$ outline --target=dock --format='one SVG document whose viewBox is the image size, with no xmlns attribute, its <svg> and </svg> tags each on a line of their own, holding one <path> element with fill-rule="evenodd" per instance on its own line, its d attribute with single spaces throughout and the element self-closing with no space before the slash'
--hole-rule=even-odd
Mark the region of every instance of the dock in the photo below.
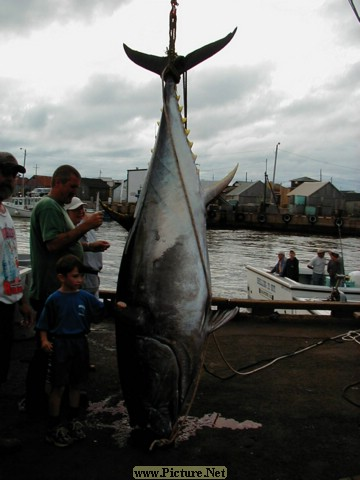
<svg viewBox="0 0 360 480">
<path fill-rule="evenodd" d="M 117 372 L 114 321 L 110 318 L 93 328 L 89 336 L 91 362 L 96 365 L 96 370 L 90 373 L 86 393 L 88 404 L 86 423 L 87 439 L 68 448 L 59 449 L 44 442 L 45 418 L 32 417 L 18 409 L 18 402 L 23 398 L 26 372 L 34 347 L 33 339 L 15 341 L 9 381 L 1 387 L 2 432 L 22 438 L 23 450 L 0 456 L 0 480 L 107 480 L 132 479 L 134 466 L 225 466 L 228 480 L 360 480 L 359 438 L 360 400 L 360 347 L 356 337 L 360 322 L 355 318 L 316 317 L 309 321 L 300 316 L 295 318 L 281 316 L 275 323 L 267 316 L 259 317 L 243 314 L 210 336 L 200 382 L 181 436 L 175 445 L 169 448 L 142 451 L 128 443 L 130 429 Z"/>
<path fill-rule="evenodd" d="M 318 310 L 329 311 L 331 316 L 344 318 L 345 317 L 360 317 L 360 302 L 354 302 L 317 301 L 309 300 L 300 301 L 278 300 L 262 300 L 243 298 L 234 298 L 212 297 L 212 308 L 227 309 L 238 307 L 240 309 L 246 310 L 248 312 L 240 311 L 239 316 L 244 316 L 248 315 L 257 316 L 267 316 L 272 315 L 279 310 L 285 310 L 289 312 L 296 310 L 313 311 Z M 115 302 L 115 290 L 107 289 L 100 290 L 100 297 L 106 301 L 111 302 Z"/>
</svg>

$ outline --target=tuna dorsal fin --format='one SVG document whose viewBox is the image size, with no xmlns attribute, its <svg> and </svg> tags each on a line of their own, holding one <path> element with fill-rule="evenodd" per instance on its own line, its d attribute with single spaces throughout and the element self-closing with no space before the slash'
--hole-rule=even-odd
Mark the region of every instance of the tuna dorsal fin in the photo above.
<svg viewBox="0 0 360 480">
<path fill-rule="evenodd" d="M 206 205 L 220 194 L 224 189 L 231 181 L 234 177 L 238 167 L 238 165 L 236 165 L 236 167 L 225 177 L 221 180 L 217 182 L 216 182 L 205 189 L 203 193 L 205 204 Z"/>
<path fill-rule="evenodd" d="M 167 56 L 162 57 L 148 54 L 134 50 L 129 47 L 125 44 L 123 44 L 124 49 L 128 57 L 135 63 L 140 66 L 161 76 L 162 76 L 166 68 L 171 65 L 171 69 L 168 71 L 176 71 L 177 76 L 179 76 L 218 52 L 228 44 L 236 33 L 237 28 L 235 28 L 233 32 L 221 39 L 206 45 L 194 51 L 186 56 L 178 56 L 172 60 Z"/>
<path fill-rule="evenodd" d="M 236 316 L 240 308 L 236 307 L 234 309 L 228 310 L 223 310 L 211 311 L 211 315 L 209 323 L 209 333 L 210 333 L 216 330 L 225 324 Z"/>
</svg>

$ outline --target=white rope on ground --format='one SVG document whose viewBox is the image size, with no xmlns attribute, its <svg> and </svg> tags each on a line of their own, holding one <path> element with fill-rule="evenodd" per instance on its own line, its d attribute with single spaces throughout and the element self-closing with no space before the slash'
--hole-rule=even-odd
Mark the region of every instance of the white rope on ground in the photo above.
<svg viewBox="0 0 360 480">
<path fill-rule="evenodd" d="M 245 376 L 254 374 L 273 365 L 279 361 L 288 358 L 292 357 L 305 352 L 309 350 L 322 345 L 326 342 L 336 340 L 340 338 L 344 341 L 354 341 L 360 345 L 360 330 L 358 331 L 351 331 L 332 337 L 322 340 L 311 345 L 300 349 L 294 352 L 280 356 L 268 362 L 262 366 L 247 372 L 241 372 L 238 370 L 233 368 L 229 362 L 226 359 L 220 347 L 217 339 L 215 333 L 212 334 L 219 353 L 224 362 L 233 373 L 240 376 Z"/>
<path fill-rule="evenodd" d="M 353 341 L 359 344 L 360 346 L 360 331 L 350 331 L 342 337 L 342 340 L 347 341 Z"/>
</svg>

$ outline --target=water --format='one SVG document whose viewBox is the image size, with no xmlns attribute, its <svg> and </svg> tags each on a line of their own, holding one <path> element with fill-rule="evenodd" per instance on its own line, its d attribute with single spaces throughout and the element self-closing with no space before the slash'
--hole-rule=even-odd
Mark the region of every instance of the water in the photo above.
<svg viewBox="0 0 360 480">
<path fill-rule="evenodd" d="M 360 270 L 360 238 L 348 237 L 341 239 L 331 236 L 318 236 L 287 235 L 270 232 L 262 232 L 247 230 L 212 230 L 207 233 L 212 280 L 213 296 L 240 298 L 247 297 L 247 283 L 245 265 L 250 264 L 256 266 L 273 267 L 277 260 L 277 251 L 284 250 L 287 254 L 290 249 L 294 249 L 301 266 L 306 266 L 309 260 L 315 255 L 318 248 L 343 250 L 345 269 L 346 273 L 356 270 Z M 97 238 L 109 241 L 111 245 L 110 249 L 104 253 L 103 258 L 104 267 L 100 275 L 102 288 L 115 289 L 123 250 L 128 233 L 115 222 L 106 222 L 97 230 Z M 14 219 L 17 232 L 19 253 L 29 253 L 29 219 Z"/>
</svg>

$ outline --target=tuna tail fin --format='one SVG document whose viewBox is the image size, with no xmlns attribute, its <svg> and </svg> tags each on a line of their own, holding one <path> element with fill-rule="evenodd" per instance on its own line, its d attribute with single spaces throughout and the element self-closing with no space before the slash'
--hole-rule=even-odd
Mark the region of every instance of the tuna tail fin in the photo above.
<svg viewBox="0 0 360 480">
<path fill-rule="evenodd" d="M 227 36 L 212 43 L 206 45 L 194 51 L 186 56 L 177 56 L 171 60 L 169 56 L 163 57 L 156 56 L 133 50 L 125 44 L 123 44 L 124 49 L 128 57 L 135 63 L 140 66 L 161 76 L 162 76 L 166 68 L 169 67 L 169 71 L 172 72 L 176 71 L 176 77 L 179 78 L 182 74 L 215 54 L 227 45 L 232 39 L 236 32 L 237 28 L 235 28 L 233 32 L 229 33 Z"/>
<path fill-rule="evenodd" d="M 206 205 L 212 200 L 218 196 L 228 185 L 235 175 L 236 171 L 237 171 L 238 165 L 236 165 L 236 167 L 225 177 L 221 180 L 204 189 L 203 195 L 204 199 Z"/>
<path fill-rule="evenodd" d="M 185 67 L 184 72 L 189 70 L 200 63 L 209 58 L 225 47 L 233 38 L 237 30 L 236 27 L 233 31 L 223 38 L 221 39 L 206 45 L 196 50 L 189 54 L 185 58 Z"/>
</svg>

